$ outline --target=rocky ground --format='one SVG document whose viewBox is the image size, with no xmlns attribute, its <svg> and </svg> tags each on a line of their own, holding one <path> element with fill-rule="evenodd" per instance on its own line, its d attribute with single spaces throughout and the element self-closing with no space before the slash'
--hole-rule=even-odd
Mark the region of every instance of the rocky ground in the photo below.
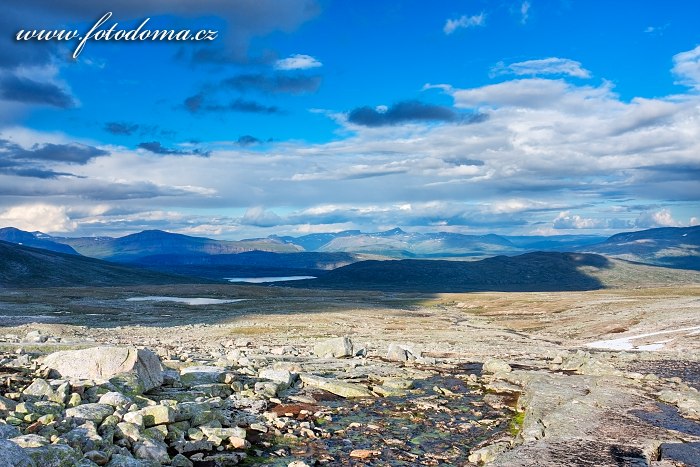
<svg viewBox="0 0 700 467">
<path fill-rule="evenodd" d="M 115 466 L 318 465 L 596 465 L 700 466 L 700 334 L 694 331 L 700 309 L 700 287 L 694 286 L 555 293 L 491 293 L 426 295 L 298 291 L 270 287 L 180 286 L 174 288 L 25 290 L 0 292 L 3 329 L 0 336 L 0 466 L 105 465 Z M 241 302 L 195 306 L 170 302 L 126 302 L 126 298 L 149 295 L 245 299 Z M 591 342 L 629 337 L 632 350 L 607 350 L 590 347 Z"/>
</svg>

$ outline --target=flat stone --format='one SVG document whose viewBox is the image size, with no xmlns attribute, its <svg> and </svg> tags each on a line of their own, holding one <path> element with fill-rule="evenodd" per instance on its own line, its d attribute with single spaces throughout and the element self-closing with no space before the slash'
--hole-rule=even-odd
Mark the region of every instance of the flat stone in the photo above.
<svg viewBox="0 0 700 467">
<path fill-rule="evenodd" d="M 223 439 L 231 437 L 241 438 L 245 439 L 246 435 L 246 429 L 238 427 L 222 428 L 215 428 L 203 426 L 198 427 L 207 438 L 214 437 Z"/>
<path fill-rule="evenodd" d="M 223 368 L 214 366 L 192 366 L 184 368 L 180 371 L 180 381 L 184 386 L 189 387 L 197 385 L 219 383 L 224 383 L 228 371 Z"/>
<path fill-rule="evenodd" d="M 106 417 L 114 413 L 114 409 L 111 405 L 96 403 L 88 403 L 67 409 L 65 414 L 67 418 L 74 418 L 93 421 L 98 424 L 102 422 Z"/>
<path fill-rule="evenodd" d="M 149 427 L 151 426 L 175 422 L 175 410 L 169 406 L 161 405 L 145 407 L 137 412 L 143 416 L 144 426 Z"/>
<path fill-rule="evenodd" d="M 9 440 L 23 448 L 38 447 L 50 444 L 49 440 L 41 436 L 34 434 L 29 434 L 25 435 L 22 435 L 15 437 Z"/>
<path fill-rule="evenodd" d="M 145 439 L 135 444 L 133 451 L 136 458 L 144 460 L 154 461 L 162 464 L 166 464 L 170 463 L 170 458 L 167 449 L 167 445 L 161 441 L 150 439 Z"/>
<path fill-rule="evenodd" d="M 147 349 L 138 349 L 134 347 L 111 347 L 103 346 L 79 350 L 55 352 L 45 357 L 43 364 L 59 373 L 63 378 L 106 380 L 116 377 L 124 377 L 129 383 L 129 388 L 136 392 L 143 392 L 161 385 L 163 381 L 162 368 L 158 355 Z"/>
<path fill-rule="evenodd" d="M 276 382 L 281 384 L 283 389 L 285 389 L 292 385 L 293 381 L 293 376 L 291 372 L 287 370 L 279 370 L 267 368 L 260 371 L 259 378 L 268 380 Z"/>
<path fill-rule="evenodd" d="M 343 382 L 310 374 L 301 374 L 300 377 L 304 384 L 324 390 L 340 396 L 346 398 L 373 397 L 370 391 L 364 387 L 356 384 Z"/>
</svg>

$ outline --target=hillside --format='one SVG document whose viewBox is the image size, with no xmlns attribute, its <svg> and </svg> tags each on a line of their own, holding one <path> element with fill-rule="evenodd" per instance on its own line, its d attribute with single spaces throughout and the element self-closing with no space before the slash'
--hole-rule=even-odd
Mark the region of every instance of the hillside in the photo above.
<svg viewBox="0 0 700 467">
<path fill-rule="evenodd" d="M 180 255 L 210 255 L 233 254 L 249 251 L 258 250 L 276 252 L 292 252 L 301 251 L 300 247 L 272 239 L 259 239 L 236 241 L 215 240 L 203 237 L 196 237 L 166 232 L 158 230 L 150 230 L 117 238 L 103 237 L 84 237 L 80 238 L 52 237 L 53 241 L 69 245 L 82 255 L 119 262 L 129 262 L 146 256 L 175 254 Z"/>
<path fill-rule="evenodd" d="M 594 254 L 535 252 L 512 257 L 499 256 L 478 261 L 412 260 L 364 261 L 330 271 L 317 279 L 288 284 L 297 287 L 307 287 L 414 292 L 520 291 L 570 291 L 593 290 L 609 287 L 640 284 L 642 276 L 646 284 L 671 284 L 685 282 L 696 282 L 700 280 L 700 274 L 693 272 L 638 265 L 610 259 Z"/>
<path fill-rule="evenodd" d="M 250 251 L 236 254 L 208 255 L 155 255 L 139 258 L 130 264 L 140 267 L 171 273 L 217 279 L 228 277 L 292 276 L 303 275 L 317 276 L 324 271 L 344 266 L 365 259 L 361 256 L 347 253 L 319 253 L 315 252 L 277 253 L 262 251 Z"/>
<path fill-rule="evenodd" d="M 18 245 L 0 241 L 0 287 L 17 288 L 76 286 L 105 286 L 130 285 L 174 284 L 208 282 L 200 279 L 160 273 L 127 266 L 109 263 L 101 260 Z"/>
<path fill-rule="evenodd" d="M 0 241 L 5 241 L 11 243 L 63 253 L 78 255 L 77 251 L 68 245 L 53 241 L 51 237 L 40 232 L 28 232 L 12 227 L 0 228 Z"/>
<path fill-rule="evenodd" d="M 700 225 L 686 228 L 659 228 L 633 232 L 620 233 L 612 236 L 603 242 L 581 248 L 580 251 L 602 254 L 617 258 L 660 266 L 688 269 L 700 270 Z"/>
</svg>

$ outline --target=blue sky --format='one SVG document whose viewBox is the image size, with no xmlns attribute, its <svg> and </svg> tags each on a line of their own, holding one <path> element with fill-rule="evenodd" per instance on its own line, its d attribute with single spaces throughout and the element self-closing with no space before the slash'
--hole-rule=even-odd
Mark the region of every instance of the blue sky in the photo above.
<svg viewBox="0 0 700 467">
<path fill-rule="evenodd" d="M 700 39 L 697 29 L 700 5 L 636 1 L 419 1 L 201 0 L 128 0 L 108 2 L 9 0 L 0 23 L 0 225 L 74 235 L 119 235 L 152 228 L 231 239 L 273 234 L 301 234 L 359 228 L 368 232 L 399 226 L 408 230 L 517 234 L 606 234 L 649 227 L 694 225 L 700 222 Z M 76 61 L 70 57 L 78 42 L 14 41 L 19 29 L 76 29 L 83 35 L 107 11 L 114 13 L 105 25 L 130 30 L 149 18 L 148 29 L 218 30 L 217 39 L 203 42 L 89 41 Z"/>
</svg>

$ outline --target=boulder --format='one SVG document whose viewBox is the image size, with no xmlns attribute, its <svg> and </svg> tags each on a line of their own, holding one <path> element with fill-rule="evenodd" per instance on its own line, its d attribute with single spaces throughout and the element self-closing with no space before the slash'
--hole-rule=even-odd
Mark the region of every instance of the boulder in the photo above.
<svg viewBox="0 0 700 467">
<path fill-rule="evenodd" d="M 106 417 L 114 413 L 114 409 L 111 405 L 96 403 L 89 403 L 66 409 L 65 417 L 70 418 L 75 418 L 94 422 L 98 424 L 102 422 Z"/>
<path fill-rule="evenodd" d="M 23 394 L 40 398 L 49 398 L 54 396 L 55 394 L 53 389 L 46 380 L 39 378 L 31 383 L 28 387 L 24 389 Z"/>
<path fill-rule="evenodd" d="M 33 461 L 23 448 L 12 442 L 7 440 L 0 440 L 0 453 L 3 453 L 0 457 L 0 467 L 36 467 L 37 464 Z"/>
<path fill-rule="evenodd" d="M 338 337 L 321 342 L 315 345 L 313 350 L 315 355 L 328 358 L 333 358 L 351 357 L 354 355 L 353 350 L 353 342 L 347 337 Z"/>
<path fill-rule="evenodd" d="M 180 371 L 180 380 L 182 384 L 188 387 L 205 384 L 222 383 L 225 381 L 228 371 L 223 368 L 215 366 L 192 366 L 184 368 Z"/>
<path fill-rule="evenodd" d="M 63 444 L 50 444 L 45 446 L 30 448 L 26 448 L 25 451 L 37 466 L 46 467 L 74 467 L 82 457 L 74 449 L 67 445 Z"/>
<path fill-rule="evenodd" d="M 18 428 L 14 426 L 6 424 L 0 424 L 0 440 L 12 438 L 20 435 L 20 432 Z"/>
<path fill-rule="evenodd" d="M 484 362 L 482 368 L 482 372 L 487 373 L 495 374 L 496 373 L 507 373 L 512 371 L 511 366 L 506 362 L 502 360 L 498 359 L 489 359 Z"/>
<path fill-rule="evenodd" d="M 281 384 L 283 390 L 292 385 L 293 380 L 293 376 L 290 371 L 284 370 L 278 370 L 267 368 L 260 371 L 259 376 L 262 379 L 273 381 Z"/>
<path fill-rule="evenodd" d="M 138 349 L 134 347 L 111 347 L 104 346 L 80 350 L 55 352 L 45 357 L 43 364 L 59 373 L 63 378 L 105 380 L 116 377 L 124 377 L 128 383 L 129 388 L 135 392 L 143 392 L 159 386 L 163 383 L 163 371 L 158 355 L 147 349 Z"/>
</svg>

